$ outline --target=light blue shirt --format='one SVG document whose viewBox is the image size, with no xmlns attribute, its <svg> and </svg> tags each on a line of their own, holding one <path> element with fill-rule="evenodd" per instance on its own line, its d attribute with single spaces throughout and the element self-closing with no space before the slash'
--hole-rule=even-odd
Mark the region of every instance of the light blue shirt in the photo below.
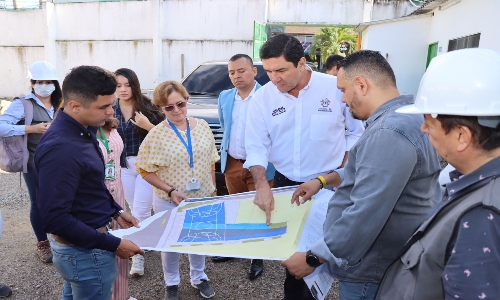
<svg viewBox="0 0 500 300">
<path fill-rule="evenodd" d="M 19 121 L 25 119 L 25 113 L 23 104 L 20 99 L 15 99 L 0 117 L 0 137 L 5 137 L 21 135 L 25 135 L 25 125 L 16 125 Z M 52 120 L 54 116 L 54 107 L 47 109 L 43 103 L 31 92 L 25 96 L 25 99 L 33 99 L 38 105 L 46 110 Z"/>
</svg>

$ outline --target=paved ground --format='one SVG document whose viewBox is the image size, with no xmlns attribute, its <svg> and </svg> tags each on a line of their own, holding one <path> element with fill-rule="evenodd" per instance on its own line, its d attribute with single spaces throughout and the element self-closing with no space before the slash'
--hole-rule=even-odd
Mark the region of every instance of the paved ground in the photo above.
<svg viewBox="0 0 500 300">
<path fill-rule="evenodd" d="M 3 214 L 4 224 L 3 236 L 0 241 L 0 282 L 10 285 L 14 293 L 9 299 L 27 300 L 36 299 L 44 300 L 59 299 L 62 286 L 62 281 L 52 264 L 44 264 L 35 257 L 35 239 L 29 221 L 29 201 L 23 181 L 21 188 L 19 174 L 10 174 L 0 173 L 0 208 Z M 214 265 L 208 257 L 206 271 L 216 291 L 215 299 L 282 299 L 282 284 L 284 277 L 284 271 L 278 262 L 265 262 L 265 271 L 262 277 L 252 282 L 246 279 L 246 274 L 249 264 L 248 260 L 238 259 L 228 262 Z M 136 279 L 131 277 L 129 288 L 131 295 L 139 299 L 163 299 L 164 291 L 163 274 L 161 268 L 160 255 L 156 252 L 147 252 L 146 257 L 146 272 L 143 278 Z M 189 267 L 186 255 L 181 255 L 181 276 L 180 299 L 203 299 L 189 284 Z M 336 286 L 330 292 L 327 299 L 338 299 Z"/>
</svg>

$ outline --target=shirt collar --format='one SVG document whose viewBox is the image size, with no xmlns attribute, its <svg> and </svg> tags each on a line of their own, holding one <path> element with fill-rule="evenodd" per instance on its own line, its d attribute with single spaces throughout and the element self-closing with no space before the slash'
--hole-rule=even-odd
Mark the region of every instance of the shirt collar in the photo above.
<svg viewBox="0 0 500 300">
<path fill-rule="evenodd" d="M 367 127 L 371 124 L 377 119 L 394 105 L 396 104 L 407 105 L 412 104 L 414 103 L 413 96 L 411 95 L 401 95 L 388 101 L 383 104 L 376 109 L 373 113 L 366 121 L 366 127 Z"/>
<path fill-rule="evenodd" d="M 249 94 L 245 99 L 242 99 L 240 95 L 239 96 L 238 91 L 236 88 L 235 99 L 238 100 L 242 101 L 251 97 L 255 93 L 257 85 L 257 83 L 254 79 L 254 86 L 250 93 Z"/>
<path fill-rule="evenodd" d="M 470 186 L 476 183 L 489 178 L 498 176 L 500 168 L 500 157 L 498 157 L 483 165 L 476 170 L 455 180 L 451 182 L 446 185 L 446 189 L 447 195 L 451 195 L 465 189 Z"/>
<path fill-rule="evenodd" d="M 63 122 L 69 124 L 69 126 L 64 126 L 73 133 L 82 136 L 87 135 L 90 133 L 94 133 L 94 135 L 97 131 L 97 127 L 92 126 L 88 126 L 88 128 L 86 128 L 70 116 L 64 112 L 64 108 L 60 108 L 56 118 L 54 119 L 59 122 Z"/>
</svg>

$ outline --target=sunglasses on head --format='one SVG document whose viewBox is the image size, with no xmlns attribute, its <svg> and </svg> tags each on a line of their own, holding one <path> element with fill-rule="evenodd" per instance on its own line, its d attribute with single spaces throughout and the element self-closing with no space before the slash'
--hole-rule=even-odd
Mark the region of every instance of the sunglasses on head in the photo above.
<svg viewBox="0 0 500 300">
<path fill-rule="evenodd" d="M 187 103 L 187 101 L 181 101 L 179 102 L 174 105 L 170 105 L 164 106 L 164 109 L 169 112 L 173 111 L 176 105 L 179 109 L 186 107 Z"/>
</svg>

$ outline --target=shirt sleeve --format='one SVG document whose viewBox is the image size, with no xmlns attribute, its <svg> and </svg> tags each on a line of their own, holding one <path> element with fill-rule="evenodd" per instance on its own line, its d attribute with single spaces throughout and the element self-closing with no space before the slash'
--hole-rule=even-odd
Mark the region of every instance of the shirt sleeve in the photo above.
<svg viewBox="0 0 500 300">
<path fill-rule="evenodd" d="M 359 262 L 366 253 L 383 229 L 410 177 L 417 161 L 415 147 L 402 135 L 392 130 L 380 130 L 367 138 L 367 145 L 384 141 L 384 144 L 399 146 L 395 147 L 364 147 L 365 149 L 356 153 L 356 166 L 350 166 L 356 169 L 354 185 L 347 199 L 341 199 L 340 201 L 348 201 L 352 204 L 343 211 L 341 217 L 332 224 L 330 228 L 324 229 L 325 237 L 316 242 L 311 248 L 312 252 L 326 260 L 337 263 L 342 269 L 352 266 Z M 341 185 L 331 201 L 335 201 L 342 195 L 339 191 Z M 369 226 L 366 225 L 369 219 Z"/>
<path fill-rule="evenodd" d="M 160 159 L 158 156 L 161 151 L 154 151 L 154 150 L 151 144 L 155 142 L 153 140 L 156 134 L 156 127 L 150 131 L 141 144 L 138 153 L 136 161 L 134 165 L 135 169 L 138 173 L 145 172 L 152 173 L 156 173 L 160 169 L 156 162 L 156 159 Z"/>
<path fill-rule="evenodd" d="M 442 280 L 446 299 L 500 299 L 500 214 L 490 209 L 482 207 L 477 207 L 465 213 L 461 218 L 457 226 L 456 232 L 447 250 L 449 257 L 442 274 Z"/>
<path fill-rule="evenodd" d="M 221 127 L 222 131 L 226 130 L 225 129 L 225 126 L 224 117 L 222 109 L 221 96 L 222 93 L 221 93 L 218 98 L 218 112 L 219 120 Z"/>
<path fill-rule="evenodd" d="M 242 167 L 249 169 L 252 166 L 258 165 L 267 168 L 268 164 L 268 155 L 271 144 L 271 139 L 263 115 L 263 108 L 260 104 L 260 98 L 263 93 L 258 93 L 263 89 L 259 89 L 254 95 L 252 100 L 249 104 L 247 115 L 247 121 L 245 129 L 245 141 L 246 161 Z"/>
<path fill-rule="evenodd" d="M 15 99 L 9 106 L 1 116 L 0 114 L 0 137 L 7 137 L 12 136 L 25 135 L 25 125 L 15 125 L 20 121 L 25 118 L 24 107 L 21 99 Z"/>
<path fill-rule="evenodd" d="M 36 167 L 38 171 L 38 195 L 37 202 L 44 225 L 44 228 L 47 233 L 52 233 L 61 236 L 77 246 L 89 249 L 96 248 L 115 252 L 120 242 L 120 239 L 109 234 L 101 233 L 75 218 L 71 213 L 72 208 L 81 177 L 81 171 L 84 166 L 82 162 L 78 158 L 83 156 L 75 145 L 67 144 L 58 144 L 58 151 L 47 151 L 36 159 Z M 115 202 L 115 207 L 119 207 Z"/>
</svg>

